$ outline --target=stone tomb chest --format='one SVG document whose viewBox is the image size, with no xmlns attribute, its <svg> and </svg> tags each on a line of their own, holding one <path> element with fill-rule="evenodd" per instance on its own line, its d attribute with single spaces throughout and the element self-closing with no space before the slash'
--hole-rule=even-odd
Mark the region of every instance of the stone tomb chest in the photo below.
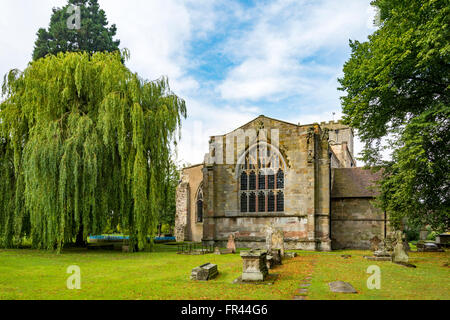
<svg viewBox="0 0 450 320">
<path fill-rule="evenodd" d="M 249 251 L 244 251 L 240 253 L 243 260 L 243 266 L 242 281 L 264 281 L 268 275 L 267 262 L 266 260 L 267 256 L 267 251 L 263 250 L 251 250 Z"/>
</svg>

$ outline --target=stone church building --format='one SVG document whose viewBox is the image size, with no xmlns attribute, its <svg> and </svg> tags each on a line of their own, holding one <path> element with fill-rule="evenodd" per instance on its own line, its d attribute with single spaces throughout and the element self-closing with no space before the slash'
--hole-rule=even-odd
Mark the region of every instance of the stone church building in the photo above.
<svg viewBox="0 0 450 320">
<path fill-rule="evenodd" d="M 191 241 L 224 246 L 230 234 L 235 233 L 237 247 L 248 248 L 265 247 L 265 231 L 268 226 L 284 231 L 285 248 L 324 251 L 347 248 L 364 249 L 370 247 L 370 240 L 375 236 L 383 240 L 389 231 L 387 215 L 372 204 L 377 191 L 374 183 L 379 176 L 368 170 L 356 167 L 353 145 L 354 136 L 353 129 L 337 121 L 317 124 L 297 125 L 263 116 L 259 117 L 228 134 L 211 138 L 209 151 L 203 163 L 183 169 L 177 190 L 175 235 L 178 241 Z"/>
</svg>

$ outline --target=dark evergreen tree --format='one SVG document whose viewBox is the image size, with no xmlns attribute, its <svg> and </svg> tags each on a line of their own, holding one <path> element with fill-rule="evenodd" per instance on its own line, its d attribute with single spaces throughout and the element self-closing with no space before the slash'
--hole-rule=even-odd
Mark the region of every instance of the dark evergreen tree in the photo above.
<svg viewBox="0 0 450 320">
<path fill-rule="evenodd" d="M 33 55 L 33 61 L 43 57 L 49 54 L 56 54 L 60 52 L 72 52 L 85 51 L 90 53 L 107 51 L 108 52 L 119 50 L 120 41 L 112 39 L 116 34 L 117 29 L 115 23 L 109 27 L 105 12 L 100 8 L 97 0 L 69 0 L 67 5 L 62 8 L 54 8 L 50 23 L 48 30 L 42 28 L 38 30 Z M 68 28 L 68 21 L 74 13 L 69 10 L 72 6 L 76 6 L 80 7 L 81 18 L 80 29 L 72 28 Z M 69 24 L 73 22 L 69 21 Z"/>
</svg>

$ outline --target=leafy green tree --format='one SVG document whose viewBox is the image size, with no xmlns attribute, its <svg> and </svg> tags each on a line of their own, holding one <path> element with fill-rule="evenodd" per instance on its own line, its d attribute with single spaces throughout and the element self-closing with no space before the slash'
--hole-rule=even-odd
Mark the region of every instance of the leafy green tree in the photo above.
<svg viewBox="0 0 450 320">
<path fill-rule="evenodd" d="M 186 116 L 185 102 L 171 92 L 166 78 L 149 82 L 141 79 L 124 66 L 121 53 L 58 53 L 32 62 L 23 73 L 13 69 L 7 76 L 2 88 L 4 100 L 0 105 L 0 201 L 0 236 L 3 246 L 11 247 L 17 244 L 24 235 L 31 236 L 33 248 L 60 249 L 81 233 L 83 241 L 91 234 L 99 234 L 112 224 L 129 235 L 131 248 L 148 249 L 152 246 L 147 243 L 147 236 L 153 236 L 158 218 L 159 200 L 167 191 L 167 180 L 163 174 L 170 164 L 171 147 L 177 136 L 182 118 Z"/>
<path fill-rule="evenodd" d="M 384 167 L 379 205 L 389 213 L 395 225 L 399 228 L 404 217 L 412 225 L 429 225 L 438 230 L 448 229 L 450 214 L 450 126 L 449 85 L 450 65 L 449 61 L 450 39 L 449 26 L 450 6 L 448 0 L 376 0 L 371 3 L 379 9 L 380 22 L 377 29 L 366 42 L 350 41 L 352 53 L 344 68 L 344 76 L 340 79 L 341 89 L 347 94 L 342 97 L 344 117 L 347 123 L 358 129 L 360 138 L 365 145 L 362 158 L 368 165 Z M 392 161 L 382 161 L 383 138 L 387 139 L 389 148 L 393 150 Z"/>
<path fill-rule="evenodd" d="M 172 230 L 175 224 L 176 206 L 176 189 L 178 185 L 180 177 L 179 171 L 175 163 L 171 160 L 167 162 L 166 169 L 160 173 L 162 173 L 161 180 L 165 181 L 163 188 L 163 192 L 160 198 L 159 208 L 158 225 L 158 234 L 161 234 L 161 229 L 163 225 L 167 226 Z"/>
<path fill-rule="evenodd" d="M 67 5 L 62 8 L 54 8 L 50 23 L 48 30 L 42 28 L 38 30 L 33 55 L 33 61 L 43 57 L 49 54 L 56 54 L 60 52 L 74 52 L 85 51 L 90 53 L 107 51 L 111 52 L 119 50 L 120 41 L 113 39 L 117 30 L 114 24 L 108 28 L 108 23 L 105 12 L 99 8 L 98 0 L 69 0 Z M 67 22 L 73 14 L 68 10 L 72 6 L 79 6 L 81 15 L 81 29 L 68 28 Z"/>
</svg>

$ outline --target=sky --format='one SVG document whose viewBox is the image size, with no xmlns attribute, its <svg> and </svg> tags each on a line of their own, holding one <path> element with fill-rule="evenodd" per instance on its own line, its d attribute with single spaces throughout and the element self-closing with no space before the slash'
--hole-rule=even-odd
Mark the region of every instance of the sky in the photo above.
<svg viewBox="0 0 450 320">
<path fill-rule="evenodd" d="M 363 41 L 367 40 L 367 36 L 375 31 L 373 24 L 374 12 L 369 0 L 282 0 L 264 1 L 210 0 L 99 0 L 100 6 L 106 13 L 109 22 L 117 25 L 116 39 L 122 40 L 120 47 L 129 49 L 131 57 L 126 66 L 145 79 L 152 80 L 164 76 L 168 76 L 171 90 L 186 101 L 188 116 L 182 123 L 181 138 L 176 152 L 180 164 L 194 164 L 202 162 L 208 150 L 209 137 L 228 133 L 260 115 L 295 123 L 307 124 L 338 119 L 342 117 L 338 79 L 342 74 L 343 65 L 350 57 L 349 39 Z M 37 29 L 48 27 L 53 7 L 63 7 L 68 0 L 0 0 L 0 73 L 2 77 L 12 68 L 24 70 L 31 59 Z M 355 140 L 356 153 L 361 150 L 362 144 Z"/>
</svg>

